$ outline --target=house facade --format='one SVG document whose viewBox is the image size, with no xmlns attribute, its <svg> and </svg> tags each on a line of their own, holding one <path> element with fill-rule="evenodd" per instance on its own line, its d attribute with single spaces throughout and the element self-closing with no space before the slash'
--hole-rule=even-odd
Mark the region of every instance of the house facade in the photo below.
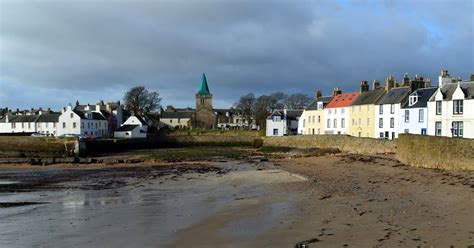
<svg viewBox="0 0 474 248">
<path fill-rule="evenodd" d="M 122 126 L 117 129 L 114 133 L 114 137 L 117 138 L 146 138 L 150 123 L 150 122 L 145 119 L 145 118 L 141 116 L 140 116 L 135 115 L 131 116 L 124 122 Z"/>
<path fill-rule="evenodd" d="M 375 112 L 375 134 L 377 138 L 386 139 L 393 139 L 398 138 L 399 130 L 399 120 L 402 114 L 401 109 L 402 104 L 404 104 L 408 97 L 410 93 L 410 87 L 400 87 L 396 88 L 392 88 L 377 102 Z M 409 120 L 409 116 L 410 115 L 406 116 L 407 120 Z"/>
<path fill-rule="evenodd" d="M 276 110 L 267 118 L 266 123 L 266 136 L 279 136 L 292 135 L 296 135 L 298 131 L 298 123 L 301 115 L 303 111 L 301 110 L 289 110 L 283 109 L 285 110 Z"/>
<path fill-rule="evenodd" d="M 452 137 L 474 138 L 474 81 L 471 80 L 463 82 L 459 81 L 455 82 L 443 81 L 440 80 L 439 84 L 440 86 L 432 96 L 428 102 L 428 135 Z"/>
<path fill-rule="evenodd" d="M 379 86 L 378 82 L 374 82 L 374 89 L 370 91 L 367 81 L 362 81 L 361 84 L 360 94 L 350 107 L 349 116 L 349 135 L 356 137 L 366 137 L 375 138 L 375 126 L 374 128 L 375 120 L 375 105 L 380 98 L 385 94 L 385 89 L 380 87 Z"/>
<path fill-rule="evenodd" d="M 302 113 L 298 125 L 298 134 L 305 135 L 309 135 L 324 134 L 324 109 L 329 102 L 332 98 L 332 96 L 324 96 L 323 98 L 321 91 L 317 91 L 314 99 Z"/>
<path fill-rule="evenodd" d="M 325 129 L 324 133 L 330 135 L 337 134 L 341 135 L 345 135 L 349 133 L 349 116 L 350 105 L 356 100 L 359 95 L 358 92 L 345 93 L 341 93 L 340 89 L 335 89 L 333 94 L 334 96 L 330 102 L 329 102 L 324 110 L 324 129 Z"/>
<path fill-rule="evenodd" d="M 95 138 L 104 137 L 108 135 L 108 120 L 104 117 L 100 111 L 100 107 L 96 106 L 94 110 L 89 106 L 83 111 L 73 110 L 71 105 L 68 105 L 62 112 L 58 119 L 58 128 L 57 132 L 59 136 L 68 134 L 81 135 L 88 138 Z"/>
<path fill-rule="evenodd" d="M 428 101 L 432 95 L 436 92 L 437 88 L 432 87 L 426 88 L 418 89 L 409 95 L 408 99 L 401 108 L 400 112 L 401 116 L 399 118 L 399 133 L 406 133 L 422 135 L 428 135 Z"/>
</svg>

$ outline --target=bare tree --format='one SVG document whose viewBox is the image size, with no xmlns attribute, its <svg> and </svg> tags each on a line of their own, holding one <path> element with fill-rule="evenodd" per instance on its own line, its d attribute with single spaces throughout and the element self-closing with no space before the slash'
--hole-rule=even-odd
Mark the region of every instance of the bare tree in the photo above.
<svg viewBox="0 0 474 248">
<path fill-rule="evenodd" d="M 161 98 L 159 97 L 159 93 L 154 91 L 149 91 L 143 86 L 138 86 L 130 89 L 126 92 L 124 97 L 125 107 L 130 110 L 132 110 L 135 114 L 142 115 L 146 115 L 160 107 Z"/>
<path fill-rule="evenodd" d="M 302 93 L 296 93 L 286 97 L 283 101 L 284 104 L 287 109 L 302 109 L 306 107 L 312 100 L 310 97 Z"/>
<path fill-rule="evenodd" d="M 252 119 L 254 115 L 254 107 L 256 99 L 253 93 L 249 93 L 249 94 L 242 96 L 237 103 L 234 104 L 234 107 L 239 110 L 240 110 L 244 118 L 245 120 L 246 118 L 248 125 L 249 123 L 249 128 L 252 121 Z"/>
</svg>

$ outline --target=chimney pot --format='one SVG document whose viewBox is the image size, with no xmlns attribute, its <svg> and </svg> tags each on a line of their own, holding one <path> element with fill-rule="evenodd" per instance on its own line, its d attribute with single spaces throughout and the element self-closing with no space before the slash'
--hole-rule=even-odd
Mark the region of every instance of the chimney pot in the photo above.
<svg viewBox="0 0 474 248">
<path fill-rule="evenodd" d="M 315 99 L 320 99 L 318 98 L 322 97 L 322 92 L 319 90 L 318 90 L 315 95 Z"/>
</svg>

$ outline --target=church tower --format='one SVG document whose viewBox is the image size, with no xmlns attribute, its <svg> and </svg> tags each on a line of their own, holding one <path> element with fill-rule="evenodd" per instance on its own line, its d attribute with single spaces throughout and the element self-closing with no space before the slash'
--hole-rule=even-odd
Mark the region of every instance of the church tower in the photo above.
<svg viewBox="0 0 474 248">
<path fill-rule="evenodd" d="M 195 96 L 196 98 L 196 109 L 193 117 L 193 127 L 196 128 L 207 129 L 211 129 L 215 127 L 217 122 L 215 112 L 214 114 L 212 103 L 212 95 L 210 92 L 205 74 L 203 73 L 201 77 L 201 82 L 198 91 Z"/>
</svg>

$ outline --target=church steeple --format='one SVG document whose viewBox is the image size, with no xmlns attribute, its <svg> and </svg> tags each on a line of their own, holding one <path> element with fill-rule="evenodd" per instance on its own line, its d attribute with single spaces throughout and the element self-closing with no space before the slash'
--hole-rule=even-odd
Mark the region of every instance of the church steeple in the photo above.
<svg viewBox="0 0 474 248">
<path fill-rule="evenodd" d="M 201 81 L 199 89 L 197 93 L 200 94 L 206 95 L 210 95 L 212 93 L 210 93 L 206 77 L 204 72 L 201 77 Z"/>
</svg>

